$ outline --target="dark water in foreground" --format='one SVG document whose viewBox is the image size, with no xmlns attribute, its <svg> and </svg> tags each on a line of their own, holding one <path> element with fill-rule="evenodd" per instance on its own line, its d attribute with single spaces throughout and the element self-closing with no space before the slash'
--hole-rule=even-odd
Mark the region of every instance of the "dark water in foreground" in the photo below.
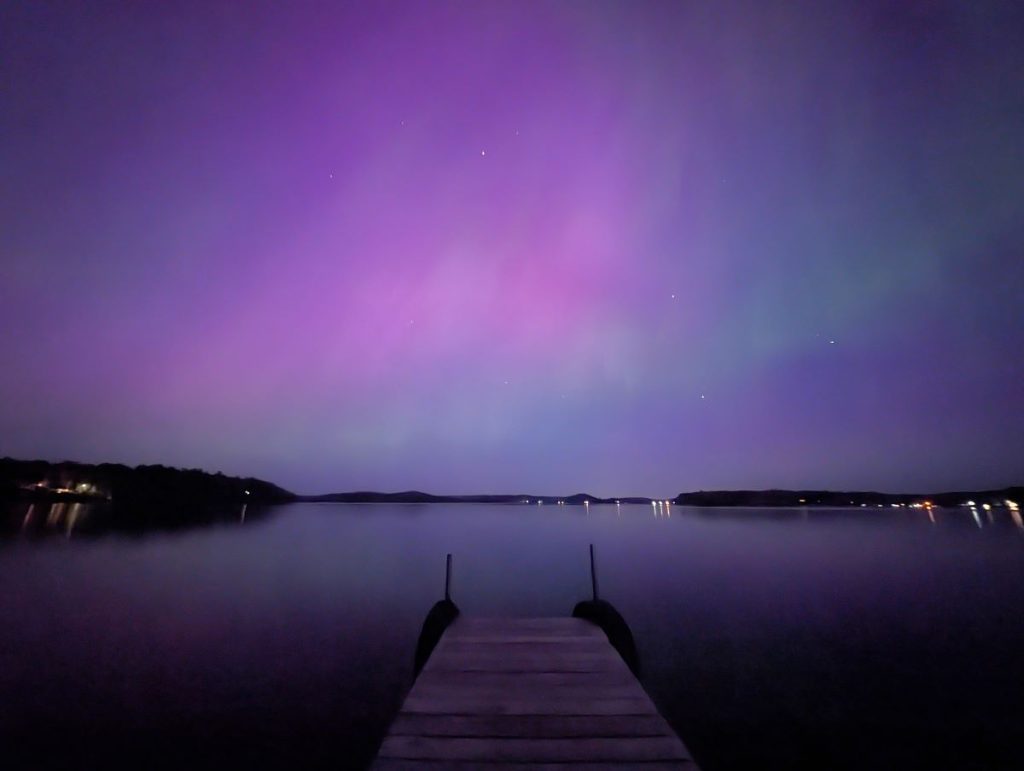
<svg viewBox="0 0 1024 771">
<path fill-rule="evenodd" d="M 706 771 L 748 768 L 823 769 L 1024 768 L 1024 528 L 1006 508 L 975 516 L 962 510 L 914 511 L 786 511 L 671 509 L 671 516 L 647 506 L 537 507 L 468 505 L 298 505 L 277 508 L 266 517 L 178 532 L 65 538 L 67 517 L 51 523 L 60 536 L 0 538 L 0 767 L 96 768 L 129 763 L 137 767 L 361 767 L 370 759 L 410 683 L 413 651 L 423 616 L 442 591 L 444 553 L 455 553 L 454 598 L 466 614 L 564 615 L 589 592 L 587 543 L 596 544 L 602 592 L 630 622 L 640 651 L 644 685 Z"/>
</svg>

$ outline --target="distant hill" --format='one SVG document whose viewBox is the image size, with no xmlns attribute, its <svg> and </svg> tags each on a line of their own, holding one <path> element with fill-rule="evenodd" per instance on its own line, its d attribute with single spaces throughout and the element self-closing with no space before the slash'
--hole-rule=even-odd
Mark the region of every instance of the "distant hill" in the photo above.
<svg viewBox="0 0 1024 771">
<path fill-rule="evenodd" d="M 1024 498 L 1024 487 L 1016 486 L 993 490 L 945 492 L 935 493 L 895 494 L 866 491 L 847 492 L 820 490 L 732 490 L 700 491 L 680 494 L 673 501 L 675 505 L 720 507 L 739 506 L 778 507 L 821 506 L 829 507 L 913 505 L 929 502 L 936 506 L 950 507 L 973 501 L 980 505 L 985 504 L 1002 506 L 1007 499 L 1020 504 Z"/>
<path fill-rule="evenodd" d="M 38 460 L 30 461 L 1 458 L 0 463 L 0 497 L 40 500 L 74 500 L 90 502 L 108 501 L 118 505 L 171 505 L 183 503 L 222 504 L 247 503 L 278 503 L 296 500 L 294 494 L 278 486 L 260 479 L 235 477 L 193 469 L 180 469 L 157 465 L 142 465 L 134 467 L 118 464 L 86 464 L 66 461 L 57 463 Z"/>
<path fill-rule="evenodd" d="M 418 491 L 408 491 L 392 493 L 385 493 L 369 491 L 355 491 L 312 496 L 299 496 L 297 500 L 308 502 L 361 503 L 462 503 L 575 505 L 596 504 L 633 503 L 650 504 L 652 499 L 638 497 L 616 498 L 601 498 L 580 492 L 566 497 L 526 494 L 435 495 Z"/>
<path fill-rule="evenodd" d="M 994 490 L 901 494 L 884 493 L 872 491 L 783 490 L 722 490 L 681 493 L 671 500 L 673 505 L 711 507 L 800 507 L 809 506 L 832 507 L 868 507 L 923 504 L 929 502 L 936 506 L 958 506 L 968 501 L 1002 507 L 1005 500 L 1024 502 L 1024 487 L 1016 486 Z M 355 491 L 315 496 L 298 496 L 296 500 L 312 502 L 359 503 L 465 503 L 571 505 L 634 504 L 649 505 L 663 500 L 644 497 L 597 497 L 583 492 L 563 497 L 531 494 L 505 495 L 438 495 L 417 491 L 386 493 L 367 491 Z"/>
</svg>

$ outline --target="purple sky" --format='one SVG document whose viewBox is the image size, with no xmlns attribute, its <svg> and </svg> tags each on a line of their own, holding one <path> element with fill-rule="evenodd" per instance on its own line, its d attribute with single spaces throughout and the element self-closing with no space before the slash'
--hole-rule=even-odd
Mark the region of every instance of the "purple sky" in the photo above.
<svg viewBox="0 0 1024 771">
<path fill-rule="evenodd" d="M 352 489 L 668 495 L 697 488 L 811 486 L 897 490 L 1002 485 L 1024 481 L 1024 18 L 1019 3 L 540 2 L 159 3 L 5 2 L 0 20 L 0 455 L 191 466 L 266 477 L 300 493 Z"/>
</svg>

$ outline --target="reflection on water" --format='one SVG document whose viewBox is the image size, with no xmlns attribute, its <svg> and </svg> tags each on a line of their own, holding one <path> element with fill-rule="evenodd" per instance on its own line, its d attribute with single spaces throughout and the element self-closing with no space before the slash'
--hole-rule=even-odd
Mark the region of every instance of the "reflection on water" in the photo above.
<svg viewBox="0 0 1024 771">
<path fill-rule="evenodd" d="M 296 504 L 272 509 L 243 505 L 217 512 L 177 512 L 180 520 L 218 525 L 167 530 L 168 513 L 120 512 L 103 505 L 34 502 L 8 507 L 0 549 L 0 585 L 18 589 L 0 593 L 0 732 L 4 768 L 80 767 L 80 757 L 101 768 L 131 754 L 146 768 L 208 765 L 321 768 L 357 767 L 369 760 L 412 679 L 412 657 L 423 616 L 443 590 L 444 554 L 455 554 L 454 599 L 466 614 L 563 615 L 590 592 L 587 544 L 595 543 L 602 591 L 630 623 L 640 652 L 644 685 L 707 771 L 768 767 L 807 770 L 857 768 L 1023 768 L 1024 749 L 1015 739 L 1024 716 L 1024 676 L 1019 661 L 1024 638 L 1024 528 L 1018 508 L 722 509 L 680 507 L 663 500 L 647 505 L 544 506 Z M 142 538 L 107 537 L 119 532 L 146 533 Z"/>
<path fill-rule="evenodd" d="M 81 516 L 83 515 L 83 511 L 87 505 L 79 502 L 71 503 L 70 509 L 66 517 L 65 535 L 69 538 L 76 524 Z"/>
<path fill-rule="evenodd" d="M 225 507 L 193 507 L 186 512 L 159 508 L 141 509 L 121 509 L 108 502 L 93 503 L 77 501 L 35 502 L 0 504 L 0 537 L 44 537 L 50 535 L 61 535 L 67 538 L 80 535 L 99 536 L 114 532 L 129 532 L 140 534 L 181 528 L 200 527 L 212 524 L 243 524 L 257 512 L 262 518 L 268 511 L 262 507 L 255 510 L 249 504 Z"/>
<path fill-rule="evenodd" d="M 34 514 L 36 505 L 33 503 L 28 505 L 26 512 L 22 520 L 21 532 L 24 532 L 28 528 L 31 523 L 33 514 Z"/>
<path fill-rule="evenodd" d="M 178 510 L 120 511 L 108 503 L 66 502 L 20 502 L 0 506 L 0 536 L 22 535 L 27 536 L 62 535 L 68 538 L 76 534 L 95 536 L 125 530 L 141 533 L 179 527 L 199 527 L 211 524 L 244 525 L 250 512 L 250 505 L 192 510 L 186 517 Z M 1008 501 L 1005 507 L 971 505 L 945 509 L 933 506 L 897 507 L 877 513 L 853 507 L 847 509 L 801 508 L 681 508 L 690 516 L 722 519 L 765 518 L 777 520 L 795 519 L 864 518 L 884 518 L 889 521 L 960 527 L 969 522 L 978 529 L 1011 526 L 1024 531 L 1024 520 L 1016 503 Z M 651 514 L 656 520 L 670 519 L 677 508 L 668 500 L 655 500 L 650 503 Z M 592 510 L 588 501 L 581 506 L 563 506 L 554 512 L 589 514 Z M 618 503 L 594 507 L 593 511 L 610 510 L 621 518 L 624 504 Z M 382 504 L 338 504 L 373 508 Z M 637 510 L 639 506 L 627 504 L 626 510 Z M 260 516 L 267 516 L 268 509 L 260 508 Z"/>
<path fill-rule="evenodd" d="M 22 535 L 34 534 L 42 532 L 59 533 L 70 538 L 77 525 L 89 516 L 94 504 L 78 502 L 69 502 L 39 503 L 33 502 L 14 508 L 5 521 L 13 523 L 20 517 L 21 524 L 19 530 Z M 19 514 L 19 509 L 24 509 L 24 515 Z M 41 513 L 36 517 L 37 510 Z"/>
</svg>

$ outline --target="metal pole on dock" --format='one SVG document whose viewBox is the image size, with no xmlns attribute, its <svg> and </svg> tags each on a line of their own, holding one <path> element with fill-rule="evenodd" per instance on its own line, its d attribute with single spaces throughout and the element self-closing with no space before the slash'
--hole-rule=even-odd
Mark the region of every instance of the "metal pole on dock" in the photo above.
<svg viewBox="0 0 1024 771">
<path fill-rule="evenodd" d="M 598 601 L 598 588 L 594 550 L 594 545 L 590 544 L 589 550 L 590 554 L 590 563 L 592 586 L 593 601 Z"/>
<path fill-rule="evenodd" d="M 450 589 L 452 570 L 452 554 L 448 552 L 446 559 L 446 568 L 445 591 L 445 600 L 450 602 Z"/>
</svg>

